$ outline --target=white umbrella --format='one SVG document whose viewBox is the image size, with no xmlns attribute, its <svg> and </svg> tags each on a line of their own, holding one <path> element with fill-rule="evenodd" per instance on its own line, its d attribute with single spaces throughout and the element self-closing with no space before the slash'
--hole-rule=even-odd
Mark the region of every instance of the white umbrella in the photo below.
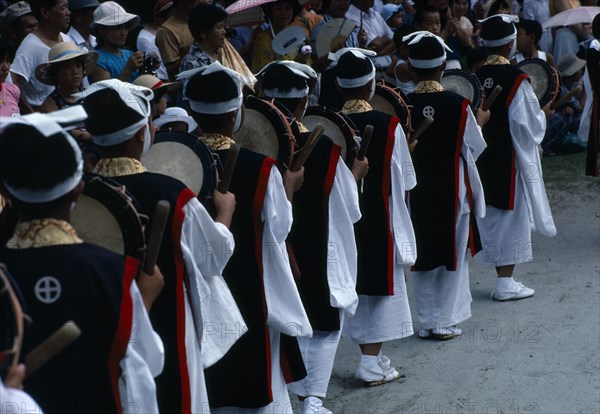
<svg viewBox="0 0 600 414">
<path fill-rule="evenodd" d="M 600 7 L 594 6 L 588 6 L 584 7 L 578 7 L 566 10 L 557 14 L 552 17 L 542 25 L 543 28 L 547 28 L 561 26 L 567 26 L 580 23 L 591 23 L 596 15 L 600 13 Z"/>
</svg>

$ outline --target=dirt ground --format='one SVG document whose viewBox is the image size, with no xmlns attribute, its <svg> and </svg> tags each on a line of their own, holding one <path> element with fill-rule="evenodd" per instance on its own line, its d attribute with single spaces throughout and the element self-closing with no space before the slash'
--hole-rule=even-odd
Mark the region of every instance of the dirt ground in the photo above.
<svg viewBox="0 0 600 414">
<path fill-rule="evenodd" d="M 462 324 L 463 335 L 447 342 L 427 341 L 415 336 L 384 344 L 384 352 L 407 378 L 382 386 L 366 388 L 353 377 L 359 358 L 358 346 L 344 340 L 340 344 L 325 406 L 335 413 L 416 413 L 420 414 L 489 413 L 524 414 L 547 413 L 600 413 L 600 179 L 583 176 L 585 156 L 579 155 L 543 158 L 544 175 L 558 233 L 553 239 L 534 234 L 534 261 L 517 267 L 515 278 L 536 290 L 535 296 L 527 300 L 501 303 L 492 301 L 489 296 L 495 282 L 495 270 L 476 261 L 471 262 L 472 317 Z M 413 289 L 408 276 L 409 292 Z"/>
</svg>

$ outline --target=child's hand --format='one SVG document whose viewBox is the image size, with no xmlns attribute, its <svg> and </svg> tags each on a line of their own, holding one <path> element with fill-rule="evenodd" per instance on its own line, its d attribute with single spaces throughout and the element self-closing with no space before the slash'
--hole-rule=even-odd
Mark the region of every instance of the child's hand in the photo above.
<svg viewBox="0 0 600 414">
<path fill-rule="evenodd" d="M 481 127 L 483 127 L 489 120 L 491 116 L 490 110 L 489 109 L 484 111 L 480 106 L 477 110 L 476 119 L 477 124 Z"/>
</svg>

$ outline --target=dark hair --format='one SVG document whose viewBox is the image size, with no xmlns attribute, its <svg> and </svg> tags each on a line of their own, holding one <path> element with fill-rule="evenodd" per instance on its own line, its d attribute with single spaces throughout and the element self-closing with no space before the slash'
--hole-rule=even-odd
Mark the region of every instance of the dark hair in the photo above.
<svg viewBox="0 0 600 414">
<path fill-rule="evenodd" d="M 196 41 L 200 41 L 200 34 L 209 32 L 216 24 L 225 20 L 228 14 L 221 8 L 215 5 L 209 4 L 198 4 L 191 12 L 188 24 L 189 30 Z"/>
<path fill-rule="evenodd" d="M 199 125 L 201 130 L 209 132 L 220 130 L 223 126 L 231 123 L 231 119 L 229 113 L 219 114 L 205 114 L 194 112 L 196 111 L 190 110 L 191 114 L 194 119 Z"/>
<path fill-rule="evenodd" d="M 118 93 L 114 90 L 106 88 L 93 93 L 85 98 L 82 104 L 88 115 L 85 124 L 88 131 L 93 135 L 103 135 L 123 129 L 141 120 L 143 116 L 123 102 Z"/>
<path fill-rule="evenodd" d="M 72 176 L 78 167 L 72 147 L 61 133 L 46 137 L 41 134 L 36 128 L 29 125 L 19 124 L 11 124 L 0 135 L 0 180 L 4 181 L 17 189 L 24 188 L 41 191 L 49 189 Z M 21 202 L 13 197 L 13 201 L 17 208 L 26 208 L 30 206 L 29 212 L 38 212 L 42 209 L 51 210 L 63 203 L 69 195 L 66 195 L 47 203 L 38 203 L 34 204 Z"/>
<path fill-rule="evenodd" d="M 592 29 L 593 37 L 597 39 L 600 39 L 600 14 L 599 14 L 595 16 L 592 23 Z"/>
<path fill-rule="evenodd" d="M 540 40 L 542 35 L 542 27 L 540 23 L 534 20 L 522 19 L 517 23 L 516 27 L 524 30 L 527 35 L 533 34 L 535 38 L 536 45 Z"/>
<path fill-rule="evenodd" d="M 285 3 L 290 3 L 293 9 L 293 13 L 292 20 L 299 14 L 302 9 L 297 0 L 277 0 L 277 1 L 264 4 L 260 6 L 268 20 L 272 18 L 272 11 L 274 6 L 278 4 Z"/>
<path fill-rule="evenodd" d="M 417 25 L 421 25 L 424 19 L 426 14 L 436 13 L 437 14 L 441 17 L 440 13 L 438 9 L 432 6 L 427 5 L 423 5 L 423 6 L 418 7 L 415 14 L 415 22 Z"/>
<path fill-rule="evenodd" d="M 29 0 L 29 4 L 31 9 L 34 16 L 39 20 L 41 16 L 40 12 L 42 8 L 44 8 L 48 10 L 52 9 L 55 5 L 57 5 L 59 0 Z"/>
<path fill-rule="evenodd" d="M 263 74 L 261 78 L 263 91 L 267 90 L 278 89 L 285 92 L 288 92 L 295 89 L 302 90 L 306 88 L 307 84 L 306 80 L 292 73 L 288 68 L 281 65 L 271 65 Z M 290 112 L 294 112 L 297 108 L 302 98 L 274 98 L 279 102 L 285 106 Z M 267 98 L 273 98 L 266 95 Z"/>
<path fill-rule="evenodd" d="M 488 16 L 490 16 L 494 15 L 501 9 L 506 9 L 510 10 L 511 8 L 510 4 L 505 0 L 497 0 L 497 1 L 493 3 L 490 7 L 488 14 Z"/>
<path fill-rule="evenodd" d="M 5 59 L 12 63 L 15 57 L 15 53 L 16 51 L 13 45 L 6 39 L 2 37 L 0 37 L 0 61 Z"/>
<path fill-rule="evenodd" d="M 474 65 L 478 62 L 484 61 L 489 55 L 488 50 L 482 46 L 478 48 L 470 48 L 466 54 L 466 62 L 469 69 L 472 70 Z"/>
<path fill-rule="evenodd" d="M 403 37 L 415 32 L 418 30 L 415 25 L 409 24 L 403 24 L 402 26 L 398 27 L 394 33 L 393 40 L 396 47 L 397 49 L 401 46 L 406 46 L 406 44 L 402 40 Z"/>
</svg>

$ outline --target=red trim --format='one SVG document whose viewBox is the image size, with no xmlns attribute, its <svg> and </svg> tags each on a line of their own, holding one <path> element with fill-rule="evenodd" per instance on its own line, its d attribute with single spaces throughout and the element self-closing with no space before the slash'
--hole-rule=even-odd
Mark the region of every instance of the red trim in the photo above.
<svg viewBox="0 0 600 414">
<path fill-rule="evenodd" d="M 393 278 L 394 272 L 394 244 L 393 235 L 391 229 L 391 223 L 389 199 L 391 191 L 391 162 L 395 141 L 395 132 L 400 120 L 396 117 L 393 116 L 388 125 L 388 130 L 383 162 L 382 181 L 382 197 L 386 212 L 388 241 L 387 246 L 387 271 L 388 295 L 392 296 L 394 293 L 394 282 Z"/>
<path fill-rule="evenodd" d="M 186 414 L 191 413 L 191 398 L 189 374 L 187 364 L 187 358 L 185 344 L 185 308 L 184 281 L 186 274 L 180 242 L 183 223 L 185 218 L 185 214 L 183 208 L 195 195 L 191 190 L 186 188 L 179 194 L 176 204 L 173 217 L 172 228 L 173 254 L 176 274 L 177 332 L 177 347 L 181 386 L 181 410 L 182 414 Z"/>
<path fill-rule="evenodd" d="M 458 209 L 459 205 L 460 173 L 459 175 L 460 167 L 460 158 L 464 136 L 466 125 L 468 111 L 467 110 L 469 103 L 465 98 L 462 103 L 461 116 L 456 137 L 456 142 L 454 158 L 455 191 L 454 216 L 454 225 L 453 230 L 454 248 L 452 270 L 454 272 L 457 268 L 457 246 L 456 227 L 458 223 L 459 213 Z M 464 172 L 465 176 L 467 173 L 465 170 Z"/>
<path fill-rule="evenodd" d="M 122 281 L 122 293 L 119 320 L 109 355 L 108 366 L 116 406 L 119 414 L 122 414 L 122 407 L 118 384 L 120 373 L 120 369 L 119 364 L 125 355 L 130 338 L 132 326 L 133 312 L 133 304 L 130 292 L 131 285 L 138 271 L 140 264 L 139 260 L 129 256 L 125 256 L 125 260 L 124 271 Z"/>
<path fill-rule="evenodd" d="M 325 206 L 328 206 L 328 200 L 334 181 L 336 173 L 338 161 L 339 161 L 342 147 L 333 143 L 325 180 L 323 188 L 324 200 Z"/>
<path fill-rule="evenodd" d="M 516 79 L 512 87 L 507 96 L 506 101 L 506 106 L 507 110 L 508 108 L 512 102 L 516 93 L 522 82 L 524 80 L 530 81 L 529 77 L 523 73 L 516 78 Z"/>
<path fill-rule="evenodd" d="M 514 147 L 511 142 L 511 179 L 510 189 L 508 210 L 513 210 L 514 208 L 515 195 L 516 179 L 516 167 L 515 154 Z M 523 80 L 530 80 L 528 76 L 524 74 L 520 74 L 515 81 L 506 99 L 506 108 L 508 109 L 512 102 L 517 91 Z"/>
<path fill-rule="evenodd" d="M 263 312 L 265 332 L 265 340 L 267 389 L 270 401 L 273 401 L 273 396 L 271 384 L 272 379 L 271 374 L 271 367 L 272 363 L 271 359 L 270 338 L 268 329 L 266 325 L 268 310 L 264 289 L 263 264 L 262 260 L 263 256 L 262 246 L 263 242 L 263 223 L 261 218 L 264 201 L 271 171 L 271 170 L 276 161 L 266 156 L 261 166 L 257 186 L 252 205 L 252 212 L 253 224 L 255 235 L 255 255 L 259 271 L 261 276 L 261 280 L 263 295 L 262 299 L 263 305 Z"/>
</svg>

